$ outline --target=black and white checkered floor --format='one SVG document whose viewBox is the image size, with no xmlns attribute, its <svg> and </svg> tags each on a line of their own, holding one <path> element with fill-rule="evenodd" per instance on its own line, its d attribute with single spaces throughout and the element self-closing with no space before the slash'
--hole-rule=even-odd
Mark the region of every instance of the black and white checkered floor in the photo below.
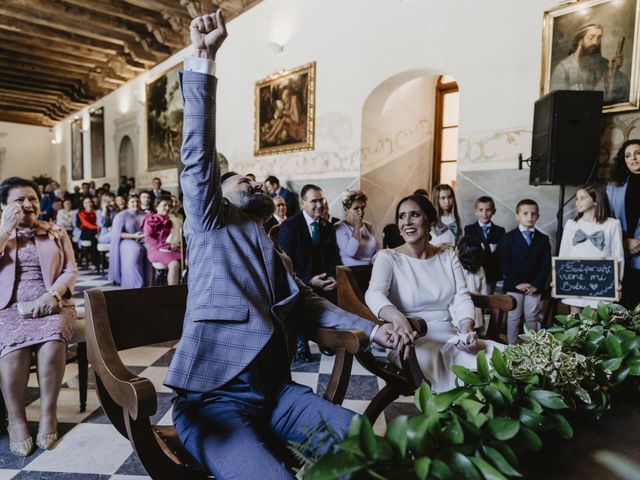
<svg viewBox="0 0 640 480">
<path fill-rule="evenodd" d="M 119 434 L 103 413 L 94 390 L 90 371 L 87 411 L 79 413 L 77 363 L 70 363 L 66 368 L 63 387 L 59 398 L 58 417 L 61 439 L 51 451 L 36 449 L 31 456 L 24 458 L 10 454 L 8 435 L 0 436 L 0 480 L 138 480 L 149 478 L 139 462 L 128 441 Z M 171 403 L 172 391 L 161 384 L 173 353 L 171 345 L 135 348 L 121 353 L 124 363 L 134 374 L 151 379 L 158 393 L 158 408 L 153 422 L 168 425 L 171 421 Z M 343 406 L 361 413 L 384 384 L 354 361 L 352 376 Z M 307 385 L 320 394 L 326 389 L 333 365 L 333 358 L 319 354 L 317 346 L 313 344 L 314 361 L 310 363 L 294 363 L 292 370 L 293 381 Z M 377 433 L 384 433 L 387 422 L 398 415 L 416 412 L 412 397 L 402 397 L 384 412 L 373 426 Z M 76 302 L 79 309 L 84 307 L 83 291 L 90 288 L 105 286 L 109 284 L 106 278 L 86 271 L 81 271 L 76 288 Z M 33 435 L 36 431 L 39 408 L 39 396 L 35 374 L 29 380 L 27 415 Z"/>
</svg>

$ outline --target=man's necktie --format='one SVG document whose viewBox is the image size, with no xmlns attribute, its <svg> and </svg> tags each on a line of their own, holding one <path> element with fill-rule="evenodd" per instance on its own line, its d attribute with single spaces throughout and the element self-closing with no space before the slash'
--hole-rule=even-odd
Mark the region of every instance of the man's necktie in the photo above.
<svg viewBox="0 0 640 480">
<path fill-rule="evenodd" d="M 317 221 L 315 221 L 311 223 L 312 242 L 315 246 L 319 245 L 320 241 L 319 229 Z"/>
<path fill-rule="evenodd" d="M 522 232 L 526 241 L 529 246 L 531 245 L 534 232 L 529 230 L 526 230 Z"/>
<path fill-rule="evenodd" d="M 487 240 L 488 238 L 489 226 L 487 225 L 481 225 L 482 233 L 484 240 Z"/>
</svg>

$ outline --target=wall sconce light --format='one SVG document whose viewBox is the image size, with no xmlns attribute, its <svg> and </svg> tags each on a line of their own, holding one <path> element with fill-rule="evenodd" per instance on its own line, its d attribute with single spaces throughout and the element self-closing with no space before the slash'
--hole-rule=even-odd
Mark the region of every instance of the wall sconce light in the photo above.
<svg viewBox="0 0 640 480">
<path fill-rule="evenodd" d="M 273 42 L 268 42 L 267 45 L 274 53 L 281 53 L 284 49 L 284 45 L 282 45 L 278 43 L 271 41 Z"/>
</svg>

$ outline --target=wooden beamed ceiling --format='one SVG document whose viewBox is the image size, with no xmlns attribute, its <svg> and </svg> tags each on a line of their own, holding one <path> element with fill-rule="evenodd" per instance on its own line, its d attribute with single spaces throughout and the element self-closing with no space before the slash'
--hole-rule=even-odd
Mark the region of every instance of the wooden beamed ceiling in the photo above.
<svg viewBox="0 0 640 480">
<path fill-rule="evenodd" d="M 222 8 L 228 22 L 261 0 L 0 0 L 0 121 L 50 126 L 104 96 L 138 75 L 163 61 L 189 44 L 188 26 L 192 18 Z"/>
</svg>

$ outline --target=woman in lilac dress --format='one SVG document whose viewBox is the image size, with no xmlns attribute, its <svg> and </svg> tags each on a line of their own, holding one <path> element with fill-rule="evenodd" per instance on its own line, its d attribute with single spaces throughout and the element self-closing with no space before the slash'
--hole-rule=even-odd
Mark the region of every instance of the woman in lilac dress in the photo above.
<svg viewBox="0 0 640 480">
<path fill-rule="evenodd" d="M 180 279 L 180 265 L 181 255 L 179 243 L 173 244 L 168 243 L 167 240 L 172 229 L 172 222 L 169 216 L 169 212 L 172 205 L 171 196 L 160 197 L 156 202 L 156 212 L 148 212 L 143 221 L 142 226 L 145 237 L 145 241 L 147 248 L 147 255 L 150 262 L 155 263 L 160 263 L 168 268 L 167 281 L 168 285 L 174 285 L 178 283 Z"/>
<path fill-rule="evenodd" d="M 346 190 L 343 194 L 342 201 L 344 212 L 344 220 L 335 224 L 336 239 L 341 259 L 343 265 L 347 266 L 368 265 L 372 263 L 372 259 L 377 250 L 377 244 L 373 227 L 370 223 L 363 220 L 366 207 L 367 197 L 364 192 L 357 190 Z"/>
<path fill-rule="evenodd" d="M 141 224 L 146 214 L 140 208 L 140 198 L 133 193 L 128 200 L 128 209 L 119 212 L 114 218 L 111 234 L 111 240 L 109 270 L 109 280 L 118 284 L 123 288 L 140 288 L 148 285 L 149 271 Z"/>
<path fill-rule="evenodd" d="M 0 204 L 3 208 L 0 229 L 0 381 L 9 421 L 10 450 L 15 455 L 28 456 L 33 448 L 33 440 L 28 429 L 25 408 L 25 404 L 32 352 L 36 352 L 38 381 L 40 389 L 40 414 L 36 445 L 44 449 L 50 449 L 58 439 L 56 407 L 65 367 L 66 347 L 74 332 L 76 317 L 75 307 L 71 298 L 77 274 L 72 244 L 65 230 L 61 226 L 37 220 L 40 210 L 39 192 L 35 182 L 12 176 L 0 183 Z"/>
</svg>

